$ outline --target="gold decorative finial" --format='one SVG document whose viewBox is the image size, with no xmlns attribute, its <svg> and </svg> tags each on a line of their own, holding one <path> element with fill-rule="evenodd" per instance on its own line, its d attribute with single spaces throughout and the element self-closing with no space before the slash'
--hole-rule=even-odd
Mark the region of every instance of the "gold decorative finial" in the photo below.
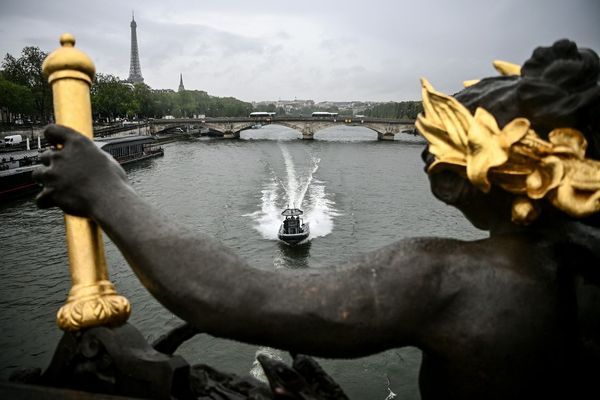
<svg viewBox="0 0 600 400">
<path fill-rule="evenodd" d="M 76 42 L 75 38 L 72 34 L 68 33 L 63 33 L 60 38 L 60 42 L 61 46 L 66 47 L 74 47 Z"/>
<path fill-rule="evenodd" d="M 525 118 L 515 118 L 500 129 L 493 115 L 483 108 L 478 107 L 473 115 L 455 98 L 436 91 L 427 80 L 422 79 L 423 112 L 419 115 L 416 124 L 420 132 L 429 141 L 429 150 L 436 160 L 429 166 L 428 172 L 433 173 L 441 169 L 451 169 L 467 177 L 474 186 L 487 193 L 494 184 L 517 196 L 513 204 L 512 216 L 514 223 L 529 224 L 538 217 L 540 208 L 536 202 L 546 199 L 555 207 L 574 217 L 584 217 L 600 211 L 600 161 L 585 158 L 587 143 L 580 131 L 567 127 L 555 129 L 549 133 L 548 140 L 542 140 L 530 126 L 530 121 Z"/>
<path fill-rule="evenodd" d="M 72 285 L 67 302 L 58 312 L 57 323 L 61 329 L 71 331 L 99 325 L 118 324 L 125 322 L 130 314 L 131 308 L 127 299 L 117 294 L 112 284 L 109 280 L 103 245 L 102 232 L 96 223 L 88 219 L 65 214 L 65 223 L 70 270 Z M 60 40 L 62 47 L 51 53 L 42 64 L 43 71 L 52 87 L 55 119 L 57 123 L 71 128 L 91 139 L 93 135 L 90 93 L 90 86 L 95 70 L 94 64 L 86 54 L 75 48 L 75 37 L 67 33 L 61 36 Z"/>
<path fill-rule="evenodd" d="M 63 33 L 60 38 L 61 47 L 50 54 L 44 61 L 42 68 L 43 72 L 48 78 L 50 84 L 55 79 L 61 78 L 65 73 L 71 75 L 76 75 L 81 79 L 87 80 L 91 83 L 95 74 L 95 66 L 91 59 L 86 54 L 74 47 L 76 42 L 75 37 L 69 33 Z"/>
</svg>

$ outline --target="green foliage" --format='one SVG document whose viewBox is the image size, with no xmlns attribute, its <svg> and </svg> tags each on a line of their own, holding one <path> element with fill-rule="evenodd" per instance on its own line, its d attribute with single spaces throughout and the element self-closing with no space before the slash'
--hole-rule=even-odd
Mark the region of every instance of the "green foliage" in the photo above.
<svg viewBox="0 0 600 400">
<path fill-rule="evenodd" d="M 422 104 L 420 101 L 405 101 L 401 102 L 392 102 L 375 105 L 375 106 L 369 109 L 365 110 L 364 114 L 371 117 L 379 118 L 402 119 L 406 119 L 415 120 L 418 114 L 423 111 Z"/>
<path fill-rule="evenodd" d="M 9 54 L 6 55 L 2 63 L 2 74 L 5 80 L 23 87 L 27 88 L 31 94 L 33 102 L 33 109 L 29 112 L 24 113 L 39 116 L 44 122 L 51 113 L 52 102 L 51 101 L 51 91 L 48 83 L 42 72 L 42 64 L 48 53 L 42 51 L 37 47 L 30 46 L 23 48 L 20 58 L 16 58 Z M 21 113 L 18 109 L 23 109 L 23 103 L 15 108 L 9 107 L 10 112 Z M 25 104 L 29 101 L 25 99 Z"/>
<path fill-rule="evenodd" d="M 190 117 L 197 115 L 224 117 L 247 116 L 252 110 L 252 104 L 230 97 L 221 98 L 210 96 L 204 91 L 193 90 L 177 92 L 170 90 L 155 91 L 145 84 L 130 84 L 113 75 L 99 73 L 95 76 L 91 89 L 91 98 L 94 119 L 109 122 L 119 118 L 134 118 L 143 119 L 152 117 L 158 118 L 170 115 L 177 117 Z M 37 115 L 45 122 L 52 113 L 51 90 L 42 72 L 42 63 L 48 54 L 35 47 L 25 47 L 19 59 L 6 53 L 0 72 L 0 106 L 5 107 L 11 112 L 32 117 Z"/>
<path fill-rule="evenodd" d="M 33 94 L 29 88 L 23 85 L 15 83 L 5 79 L 0 74 L 0 106 L 7 109 L 16 114 L 33 115 L 35 110 Z"/>
<path fill-rule="evenodd" d="M 206 114 L 207 116 L 220 117 L 247 116 L 253 111 L 253 106 L 249 103 L 241 101 L 232 97 L 225 97 L 221 98 L 217 97 L 212 97 L 210 106 Z"/>
<path fill-rule="evenodd" d="M 97 73 L 95 77 L 91 89 L 92 108 L 95 119 L 104 120 L 108 122 L 115 120 L 118 117 L 125 117 L 129 114 L 134 115 L 138 108 L 139 104 L 134 97 L 135 88 L 130 85 L 122 83 L 119 78 L 113 75 Z"/>
<path fill-rule="evenodd" d="M 252 109 L 252 105 L 230 97 L 222 98 L 209 96 L 205 91 L 189 90 L 175 92 L 171 90 L 153 91 L 145 84 L 137 84 L 133 85 L 124 83 L 114 76 L 98 74 L 92 89 L 92 102 L 94 113 L 96 118 L 110 121 L 120 117 L 143 119 L 152 117 L 159 118 L 169 115 L 179 118 L 190 118 L 196 115 L 204 115 L 218 117 L 248 116 Z"/>
</svg>

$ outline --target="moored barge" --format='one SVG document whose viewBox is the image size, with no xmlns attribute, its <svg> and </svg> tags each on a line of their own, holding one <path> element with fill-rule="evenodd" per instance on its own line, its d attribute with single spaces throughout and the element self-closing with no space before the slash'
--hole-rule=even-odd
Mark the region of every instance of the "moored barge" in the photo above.
<svg viewBox="0 0 600 400">
<path fill-rule="evenodd" d="M 12 157 L 7 160 L 3 158 L 0 164 L 0 201 L 33 193 L 39 191 L 39 186 L 33 181 L 32 176 L 33 171 L 41 166 L 37 151 L 19 159 Z M 94 139 L 94 142 L 98 147 L 110 154 L 122 165 L 146 159 L 164 155 L 164 150 L 153 137 L 145 136 L 126 136 L 128 137 Z"/>
</svg>

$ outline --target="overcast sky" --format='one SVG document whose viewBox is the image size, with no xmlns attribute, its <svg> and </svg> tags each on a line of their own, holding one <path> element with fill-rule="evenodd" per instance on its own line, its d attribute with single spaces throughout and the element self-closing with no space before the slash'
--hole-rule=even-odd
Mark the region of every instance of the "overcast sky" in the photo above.
<svg viewBox="0 0 600 400">
<path fill-rule="evenodd" d="M 455 0 L 449 1 L 405 0 L 289 1 L 231 0 L 209 1 L 175 0 L 164 1 L 84 0 L 0 0 L 0 53 L 18 56 L 24 46 L 37 46 L 46 52 L 56 49 L 60 33 L 67 31 L 75 35 L 78 47 L 89 54 L 96 64 L 97 71 L 128 78 L 129 68 L 131 11 L 135 11 L 141 68 L 145 82 L 153 88 L 177 88 L 182 72 L 186 89 L 204 90 L 214 96 L 232 96 L 247 101 L 288 99 L 401 101 L 420 99 L 419 76 L 427 77 L 437 89 L 452 93 L 461 88 L 462 81 L 496 74 L 491 65 L 494 58 L 522 64 L 537 45 L 546 46 L 561 38 L 571 38 L 581 47 L 589 47 L 600 53 L 600 0 Z"/>
</svg>

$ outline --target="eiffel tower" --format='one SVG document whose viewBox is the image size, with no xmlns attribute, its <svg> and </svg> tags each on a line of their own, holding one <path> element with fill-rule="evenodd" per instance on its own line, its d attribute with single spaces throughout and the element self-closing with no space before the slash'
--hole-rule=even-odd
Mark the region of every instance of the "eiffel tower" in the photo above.
<svg viewBox="0 0 600 400">
<path fill-rule="evenodd" d="M 136 29 L 137 25 L 135 21 L 133 11 L 132 13 L 132 20 L 130 24 L 131 30 L 131 42 L 130 63 L 130 67 L 129 78 L 126 80 L 131 83 L 143 83 L 144 80 L 141 73 L 141 69 L 139 59 L 137 39 Z"/>
<path fill-rule="evenodd" d="M 185 91 L 185 89 L 182 78 L 182 74 L 180 72 L 180 81 L 178 89 L 178 92 Z"/>
</svg>

